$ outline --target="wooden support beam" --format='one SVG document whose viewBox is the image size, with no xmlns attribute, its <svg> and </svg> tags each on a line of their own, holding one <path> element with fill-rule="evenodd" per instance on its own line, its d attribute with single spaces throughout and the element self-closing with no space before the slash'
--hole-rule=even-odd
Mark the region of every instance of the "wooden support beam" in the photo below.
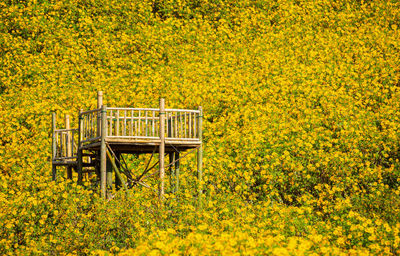
<svg viewBox="0 0 400 256">
<path fill-rule="evenodd" d="M 127 185 L 120 172 L 117 166 L 116 165 L 115 161 L 112 156 L 109 150 L 107 149 L 106 148 L 106 153 L 109 161 L 110 161 L 113 168 L 119 180 L 121 180 L 121 182 L 128 196 L 128 190 Z"/>
<path fill-rule="evenodd" d="M 105 141 L 107 134 L 107 122 L 106 116 L 107 108 L 106 104 L 101 107 L 101 134 L 100 155 L 100 180 L 101 194 L 102 198 L 106 199 L 106 141 Z"/>
<path fill-rule="evenodd" d="M 160 98 L 159 114 L 160 124 L 160 129 L 159 134 L 160 138 L 159 155 L 159 174 L 160 178 L 159 189 L 159 196 L 160 200 L 164 200 L 164 180 L 165 174 L 164 163 L 165 143 L 165 100 L 164 98 Z"/>
<path fill-rule="evenodd" d="M 56 113 L 52 113 L 52 179 L 54 182 L 56 179 L 56 166 L 53 162 L 55 160 L 57 152 L 57 140 L 55 131 L 56 129 Z"/>
<path fill-rule="evenodd" d="M 71 136 L 73 134 L 69 131 L 67 131 L 66 136 L 66 157 L 72 157 L 72 140 Z M 69 130 L 70 128 L 70 118 L 68 114 L 66 114 L 65 117 L 65 129 Z M 72 168 L 71 166 L 67 166 L 67 179 L 72 179 Z"/>
<path fill-rule="evenodd" d="M 202 135 L 202 119 L 203 111 L 202 113 L 202 108 L 200 105 L 199 109 L 198 120 L 197 125 L 198 123 L 198 130 L 197 128 L 198 133 L 198 137 L 201 143 L 198 149 L 197 156 L 197 161 L 198 181 L 198 194 L 199 206 L 201 209 L 202 205 L 202 196 L 203 190 L 202 181 L 202 177 L 203 173 L 202 172 L 203 158 L 203 154 Z"/>
<path fill-rule="evenodd" d="M 175 156 L 174 158 L 176 159 L 175 168 L 175 186 L 174 191 L 176 194 L 179 190 L 179 182 L 180 184 L 179 178 L 180 172 L 179 174 L 180 169 L 179 171 L 180 165 L 180 154 L 179 152 L 175 152 Z"/>
<path fill-rule="evenodd" d="M 82 184 L 83 176 L 83 157 L 81 145 L 81 141 L 83 137 L 83 130 L 82 132 L 83 126 L 83 119 L 81 115 L 81 114 L 83 111 L 84 110 L 80 109 L 79 117 L 78 130 L 78 142 L 77 161 L 78 183 L 78 184 Z"/>
</svg>

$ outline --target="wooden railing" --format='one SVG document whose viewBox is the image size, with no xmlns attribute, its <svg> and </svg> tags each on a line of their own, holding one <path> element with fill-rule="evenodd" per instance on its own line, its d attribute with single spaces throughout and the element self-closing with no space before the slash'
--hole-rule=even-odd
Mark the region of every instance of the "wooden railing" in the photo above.
<svg viewBox="0 0 400 256">
<path fill-rule="evenodd" d="M 101 136 L 100 129 L 100 123 L 101 125 L 100 118 L 100 109 L 93 109 L 95 110 L 84 111 L 86 112 L 81 112 L 79 115 L 79 128 L 81 132 L 80 133 L 80 143 L 86 143 L 99 140 Z"/>
<path fill-rule="evenodd" d="M 140 108 L 107 108 L 107 137 L 136 138 L 158 138 L 159 130 L 159 113 L 158 109 Z"/>
<path fill-rule="evenodd" d="M 78 129 L 58 129 L 54 131 L 53 137 L 55 145 L 54 145 L 56 150 L 53 153 L 53 160 L 68 160 L 75 159 L 77 156 L 78 144 Z"/>
<path fill-rule="evenodd" d="M 137 139 L 145 140 L 160 139 L 160 110 L 157 108 L 120 108 L 110 107 L 106 109 L 106 138 Z M 77 155 L 78 147 L 100 141 L 101 137 L 101 109 L 93 109 L 95 110 L 84 111 L 79 114 L 79 129 L 55 129 L 55 122 L 53 125 L 53 160 L 63 160 L 74 159 Z M 201 114 L 201 110 L 171 109 L 165 109 L 164 127 L 165 139 L 172 141 L 194 141 L 199 140 L 199 134 L 198 119 Z"/>
<path fill-rule="evenodd" d="M 159 109 L 147 108 L 107 108 L 107 137 L 116 138 L 122 138 L 155 139 L 159 138 L 160 120 L 160 116 Z M 185 139 L 189 140 L 198 139 L 198 129 L 197 124 L 200 111 L 198 110 L 170 109 L 166 109 L 165 114 L 165 133 L 167 139 Z"/>
<path fill-rule="evenodd" d="M 177 139 L 185 139 L 189 140 L 194 139 L 199 139 L 198 128 L 198 119 L 200 114 L 200 110 L 192 110 L 170 109 L 166 109 L 166 138 Z"/>
</svg>

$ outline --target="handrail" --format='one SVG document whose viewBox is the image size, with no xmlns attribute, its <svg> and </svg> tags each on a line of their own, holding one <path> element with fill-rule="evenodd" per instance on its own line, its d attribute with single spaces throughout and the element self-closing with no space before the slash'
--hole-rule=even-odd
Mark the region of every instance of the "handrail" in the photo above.
<svg viewBox="0 0 400 256">
<path fill-rule="evenodd" d="M 127 108 L 107 107 L 107 137 L 136 138 L 146 138 L 150 139 L 155 138 L 159 138 L 160 130 L 160 111 L 156 108 Z M 200 110 L 171 109 L 165 109 L 165 131 L 166 139 L 172 138 L 177 139 L 198 139 L 198 133 L 197 120 L 200 115 Z"/>
<path fill-rule="evenodd" d="M 124 110 L 131 111 L 129 110 L 140 111 L 160 111 L 159 108 L 136 108 L 118 107 L 107 107 L 107 110 Z M 183 109 L 165 109 L 165 111 L 170 112 L 185 112 L 200 113 L 200 111 L 199 110 Z"/>
<path fill-rule="evenodd" d="M 77 131 L 80 129 L 76 128 L 72 128 L 70 129 L 56 129 L 55 132 L 64 132 Z"/>
<path fill-rule="evenodd" d="M 106 107 L 106 138 L 119 139 L 123 139 L 156 140 L 160 138 L 160 112 L 158 108 L 128 108 Z M 67 159 L 76 157 L 78 148 L 91 143 L 100 141 L 101 137 L 101 108 L 80 112 L 79 115 L 80 129 L 55 129 L 54 134 L 56 141 L 56 153 L 54 159 Z M 178 140 L 191 142 L 199 140 L 198 118 L 201 114 L 200 110 L 176 109 L 165 109 L 164 127 L 165 139 L 171 141 Z M 71 141 L 76 145 L 72 145 Z M 66 153 L 73 152 L 70 154 Z"/>
<path fill-rule="evenodd" d="M 76 159 L 78 148 L 78 143 L 77 145 L 78 138 L 78 134 L 79 130 L 77 129 L 57 129 L 53 131 L 53 136 L 55 140 L 55 150 L 53 158 L 53 160 L 63 160 Z"/>
</svg>

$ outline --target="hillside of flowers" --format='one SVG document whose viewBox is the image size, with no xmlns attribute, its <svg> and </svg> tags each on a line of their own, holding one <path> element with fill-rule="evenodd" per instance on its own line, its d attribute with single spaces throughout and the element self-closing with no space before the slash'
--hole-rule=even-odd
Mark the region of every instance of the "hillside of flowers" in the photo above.
<svg viewBox="0 0 400 256">
<path fill-rule="evenodd" d="M 400 5 L 399 1 L 259 0 L 5 0 L 0 5 L 0 255 L 325 255 L 400 255 Z M 65 114 L 71 114 L 73 127 L 77 127 L 79 109 L 95 109 L 97 90 L 105 92 L 105 105 L 119 107 L 157 107 L 159 97 L 165 97 L 168 108 L 196 108 L 201 105 L 204 111 L 204 194 L 202 206 L 197 203 L 195 154 L 181 162 L 181 190 L 175 194 L 168 192 L 163 203 L 147 188 L 135 187 L 127 198 L 123 192 L 116 192 L 111 200 L 100 199 L 98 190 L 86 183 L 82 186 L 67 180 L 61 168 L 58 182 L 51 181 L 51 113 L 56 112 L 61 128 Z M 142 168 L 144 157 L 131 162 L 132 168 Z"/>
</svg>

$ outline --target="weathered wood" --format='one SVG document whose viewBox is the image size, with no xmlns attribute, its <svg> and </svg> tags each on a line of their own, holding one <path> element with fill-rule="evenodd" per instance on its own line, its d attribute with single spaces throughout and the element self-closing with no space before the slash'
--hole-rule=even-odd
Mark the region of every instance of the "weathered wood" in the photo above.
<svg viewBox="0 0 400 256">
<path fill-rule="evenodd" d="M 184 117 L 184 136 L 186 139 L 187 135 L 187 115 L 185 112 Z"/>
<path fill-rule="evenodd" d="M 101 115 L 100 111 L 96 113 L 97 117 L 97 131 L 96 135 L 97 137 L 101 136 L 101 125 L 100 121 Z M 101 108 L 103 104 L 103 93 L 102 91 L 98 91 L 97 104 L 97 109 L 101 109 Z"/>
<path fill-rule="evenodd" d="M 78 143 L 77 160 L 77 164 L 78 180 L 78 184 L 82 184 L 83 176 L 83 162 L 82 155 L 83 151 L 81 141 L 83 137 L 82 128 L 83 128 L 82 109 L 80 111 L 78 125 Z"/>
<path fill-rule="evenodd" d="M 145 136 L 148 136 L 148 113 L 149 112 L 145 111 Z"/>
<path fill-rule="evenodd" d="M 202 137 L 202 108 L 200 105 L 199 109 L 198 120 L 198 137 L 201 143 L 198 149 L 197 160 L 198 181 L 198 194 L 199 206 L 201 209 L 202 205 L 202 195 L 203 191 L 202 180 L 203 171 L 202 173 L 203 158 L 203 154 Z"/>
<path fill-rule="evenodd" d="M 52 163 L 56 157 L 57 153 L 57 146 L 56 129 L 56 113 L 52 113 Z M 52 164 L 52 180 L 55 181 L 56 179 L 56 166 L 53 162 Z"/>
<path fill-rule="evenodd" d="M 164 98 L 160 98 L 160 109 L 159 113 L 160 123 L 160 136 L 159 157 L 159 174 L 160 178 L 159 189 L 159 197 L 162 201 L 164 198 L 164 178 L 165 174 L 164 163 L 165 141 L 165 100 Z"/>
<path fill-rule="evenodd" d="M 179 137 L 178 124 L 178 114 L 176 111 L 175 116 L 175 135 L 174 133 L 175 137 Z"/>
<path fill-rule="evenodd" d="M 155 136 L 155 111 L 152 111 L 152 136 Z"/>
<path fill-rule="evenodd" d="M 180 180 L 180 154 L 179 152 L 175 152 L 175 154 L 174 158 L 176 159 L 175 168 L 175 186 L 174 191 L 175 193 L 179 191 Z"/>
<path fill-rule="evenodd" d="M 137 136 L 141 136 L 142 132 L 141 134 L 141 119 L 140 121 L 141 115 L 141 110 L 139 110 L 138 113 L 139 120 L 138 121 L 138 132 Z"/>
<path fill-rule="evenodd" d="M 197 118 L 196 113 L 193 113 L 193 138 L 199 138 L 197 137 L 197 133 L 196 128 L 197 130 L 196 120 Z"/>
<path fill-rule="evenodd" d="M 192 138 L 192 117 L 191 119 L 192 114 L 190 112 L 189 115 L 189 138 Z"/>
<path fill-rule="evenodd" d="M 105 142 L 106 137 L 107 121 L 106 115 L 107 111 L 107 106 L 103 105 L 101 109 L 101 135 L 100 156 L 100 171 L 101 179 L 100 183 L 101 191 L 101 195 L 105 200 L 106 196 L 106 140 Z"/>
<path fill-rule="evenodd" d="M 126 136 L 127 124 L 127 112 L 128 111 L 124 110 L 124 122 L 123 135 Z"/>
<path fill-rule="evenodd" d="M 65 126 L 67 131 L 66 134 L 66 157 L 68 158 L 72 157 L 72 144 L 71 135 L 71 131 L 69 131 L 70 127 L 70 119 L 68 114 L 66 114 L 65 117 Z M 72 167 L 68 166 L 67 169 L 67 179 L 72 179 Z"/>
<path fill-rule="evenodd" d="M 121 174 L 119 171 L 118 167 L 116 165 L 115 161 L 112 157 L 110 152 L 106 148 L 106 153 L 116 174 L 118 178 L 119 179 L 120 179 L 123 186 L 127 194 L 128 194 L 128 189 L 126 183 Z"/>
<path fill-rule="evenodd" d="M 108 119 L 110 119 L 109 128 L 110 126 L 109 130 L 109 133 L 106 135 L 111 136 L 113 135 L 113 110 L 110 110 L 110 116 L 112 116 Z"/>
<path fill-rule="evenodd" d="M 117 136 L 119 136 L 120 126 L 120 113 L 118 109 L 116 112 L 116 135 Z"/>
<path fill-rule="evenodd" d="M 195 110 L 173 109 L 165 109 L 165 100 L 161 97 L 159 108 L 108 108 L 102 104 L 102 93 L 98 92 L 97 110 L 80 111 L 79 129 L 70 129 L 70 123 L 66 119 L 66 129 L 55 130 L 55 114 L 54 117 L 52 155 L 53 179 L 56 179 L 56 166 L 67 166 L 67 177 L 72 179 L 72 171 L 74 167 L 78 172 L 78 182 L 82 184 L 82 173 L 92 173 L 95 169 L 100 178 L 101 197 L 106 198 L 108 189 L 112 187 L 113 180 L 111 175 L 113 170 L 115 171 L 115 184 L 117 189 L 123 186 L 127 188 L 128 184 L 124 180 L 123 174 L 127 176 L 130 185 L 134 183 L 141 184 L 143 179 L 150 176 L 159 174 L 159 198 L 163 201 L 166 189 L 165 170 L 169 167 L 171 191 L 175 192 L 179 190 L 179 175 L 180 159 L 197 150 L 197 169 L 199 185 L 198 189 L 200 206 L 203 191 L 202 184 L 202 109 Z M 154 152 L 158 150 L 159 156 L 157 163 L 148 162 L 143 175 L 139 180 L 128 170 L 124 168 L 119 159 L 120 154 L 141 154 Z M 170 162 L 167 166 L 164 160 L 167 152 Z M 78 131 L 78 138 L 76 147 L 74 135 Z M 183 150 L 188 152 L 180 154 Z M 83 157 L 83 149 L 86 153 Z"/>
<path fill-rule="evenodd" d="M 65 117 L 65 124 L 67 132 L 66 133 L 66 155 L 67 157 L 71 157 L 72 155 L 72 144 L 70 126 L 70 118 L 68 114 L 66 114 Z"/>
</svg>

